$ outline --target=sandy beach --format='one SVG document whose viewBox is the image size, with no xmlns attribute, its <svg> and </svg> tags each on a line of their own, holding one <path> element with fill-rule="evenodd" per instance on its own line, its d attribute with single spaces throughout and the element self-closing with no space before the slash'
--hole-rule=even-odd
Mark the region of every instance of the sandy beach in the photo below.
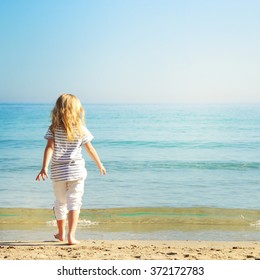
<svg viewBox="0 0 260 280">
<path fill-rule="evenodd" d="M 69 246 L 65 243 L 53 241 L 0 241 L 0 259 L 3 260 L 260 260 L 260 242 L 246 242 L 192 241 L 155 241 L 115 240 L 111 241 L 99 240 L 90 240 L 86 241 L 81 241 L 80 245 Z"/>
</svg>

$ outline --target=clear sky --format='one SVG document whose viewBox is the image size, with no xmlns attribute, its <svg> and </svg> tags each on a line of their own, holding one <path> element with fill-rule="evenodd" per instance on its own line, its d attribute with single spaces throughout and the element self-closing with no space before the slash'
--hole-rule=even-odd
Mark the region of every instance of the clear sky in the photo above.
<svg viewBox="0 0 260 280">
<path fill-rule="evenodd" d="M 0 0 L 0 102 L 53 102 L 61 92 L 75 93 L 83 102 L 94 103 L 114 103 L 121 102 L 139 103 L 212 102 L 260 102 L 260 0 L 110 0 Z"/>
</svg>

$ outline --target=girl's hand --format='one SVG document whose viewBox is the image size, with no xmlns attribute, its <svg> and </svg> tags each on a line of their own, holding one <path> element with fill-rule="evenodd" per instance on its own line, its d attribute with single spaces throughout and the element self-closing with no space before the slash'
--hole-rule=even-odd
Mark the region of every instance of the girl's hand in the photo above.
<svg viewBox="0 0 260 280">
<path fill-rule="evenodd" d="M 41 177 L 43 181 L 47 178 L 48 178 L 48 174 L 46 169 L 42 169 L 39 173 L 36 178 L 37 181 L 40 181 Z"/>
<path fill-rule="evenodd" d="M 48 166 L 53 153 L 54 147 L 54 139 L 50 138 L 47 143 L 45 148 L 43 162 L 41 171 L 39 173 L 36 178 L 37 181 L 40 181 L 41 177 L 44 182 L 45 178 L 48 178 Z"/>
<path fill-rule="evenodd" d="M 101 164 L 99 167 L 101 175 L 106 175 L 106 171 L 105 167 Z"/>
<path fill-rule="evenodd" d="M 87 151 L 93 160 L 94 160 L 98 167 L 100 171 L 101 175 L 106 175 L 106 170 L 102 163 L 101 162 L 99 157 L 95 149 L 91 143 L 92 142 L 88 142 L 85 144 L 84 145 Z"/>
</svg>

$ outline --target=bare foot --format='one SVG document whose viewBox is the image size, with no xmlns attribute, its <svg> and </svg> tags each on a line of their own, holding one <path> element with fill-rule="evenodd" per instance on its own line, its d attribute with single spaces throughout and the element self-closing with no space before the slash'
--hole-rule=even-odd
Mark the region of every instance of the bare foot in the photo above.
<svg viewBox="0 0 260 280">
<path fill-rule="evenodd" d="M 71 245 L 76 245 L 80 243 L 80 242 L 73 237 L 68 237 L 68 244 Z"/>
<path fill-rule="evenodd" d="M 59 233 L 55 234 L 54 233 L 54 238 L 59 239 L 57 240 L 64 241 L 65 239 L 65 237 L 60 235 Z"/>
</svg>

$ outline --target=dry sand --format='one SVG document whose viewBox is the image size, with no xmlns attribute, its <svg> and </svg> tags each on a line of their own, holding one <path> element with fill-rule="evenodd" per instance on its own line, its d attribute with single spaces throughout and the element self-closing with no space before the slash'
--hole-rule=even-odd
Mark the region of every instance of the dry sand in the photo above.
<svg viewBox="0 0 260 280">
<path fill-rule="evenodd" d="M 126 240 L 106 241 L 102 240 L 94 241 L 83 241 L 78 245 L 70 246 L 65 243 L 52 241 L 28 241 L 24 242 L 18 241 L 0 241 L 0 259 L 3 260 L 260 260 L 260 242 L 221 242 L 199 241 L 144 241 Z"/>
</svg>

